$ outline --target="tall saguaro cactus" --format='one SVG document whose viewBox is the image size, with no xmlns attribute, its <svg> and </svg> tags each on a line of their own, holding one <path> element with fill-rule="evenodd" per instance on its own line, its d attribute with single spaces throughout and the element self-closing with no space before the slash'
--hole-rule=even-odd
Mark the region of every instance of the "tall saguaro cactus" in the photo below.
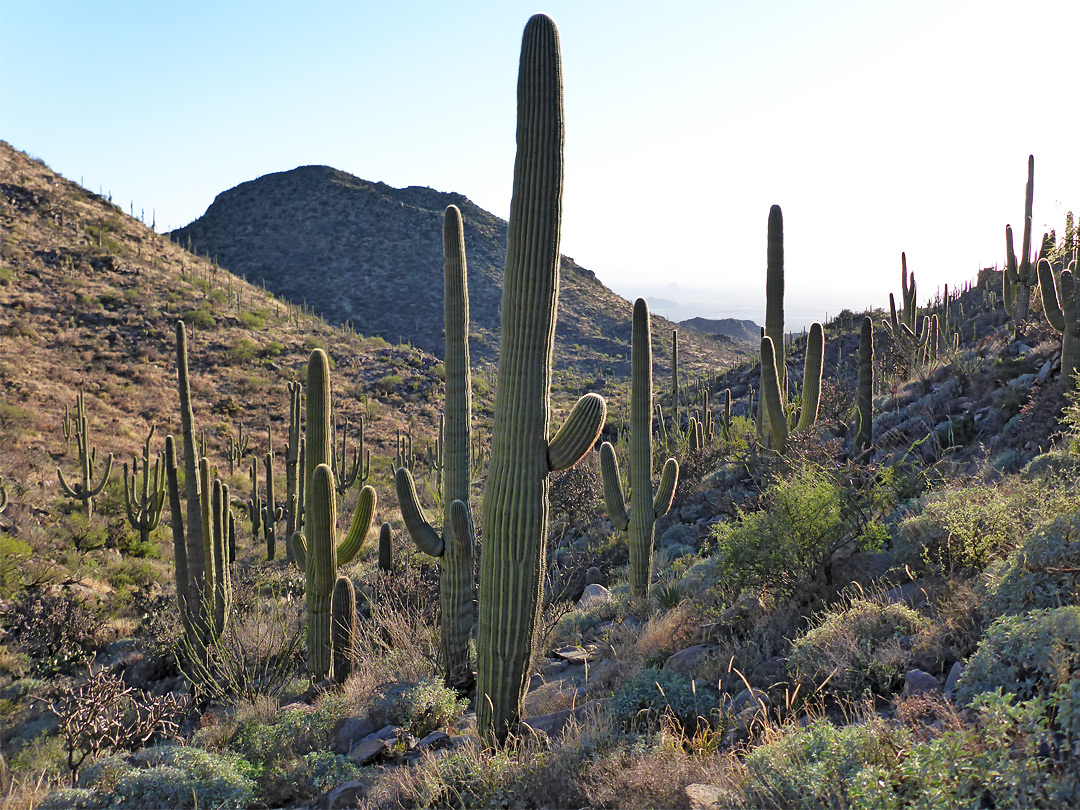
<svg viewBox="0 0 1080 810">
<path fill-rule="evenodd" d="M 873 336 L 873 324 L 870 317 L 864 317 L 860 335 L 857 395 L 858 428 L 855 440 L 856 451 L 864 457 L 870 453 L 873 440 L 874 341 Z"/>
<path fill-rule="evenodd" d="M 1019 263 L 1014 252 L 1012 230 L 1010 225 L 1006 225 L 1006 265 L 1003 277 L 1003 298 L 1007 314 L 1012 317 L 1018 328 L 1020 324 L 1028 319 L 1031 295 L 1039 280 L 1037 269 L 1031 259 L 1031 242 L 1034 160 L 1033 155 L 1029 155 L 1027 179 L 1025 194 L 1025 216 L 1021 257 Z"/>
<path fill-rule="evenodd" d="M 1076 260 L 1055 279 L 1051 263 L 1045 259 L 1040 259 L 1038 266 L 1044 313 L 1050 325 L 1062 335 L 1062 372 L 1065 376 L 1080 375 L 1080 286 L 1075 279 Z"/>
<path fill-rule="evenodd" d="M 668 458 L 664 465 L 659 485 L 654 494 L 652 483 L 653 438 L 652 433 L 652 353 L 649 314 L 646 300 L 639 298 L 634 303 L 632 333 L 632 371 L 630 421 L 630 481 L 632 497 L 630 508 L 626 507 L 618 464 L 613 446 L 605 441 L 600 449 L 605 506 L 616 529 L 627 532 L 630 560 L 630 578 L 631 592 L 636 599 L 643 600 L 648 597 L 651 578 L 655 522 L 670 510 L 678 477 L 678 462 L 673 458 Z"/>
<path fill-rule="evenodd" d="M 787 382 L 785 356 L 784 311 L 784 263 L 783 218 L 780 206 L 774 204 L 769 211 L 767 241 L 766 319 L 763 337 L 769 337 L 772 345 L 776 382 L 776 391 L 780 408 L 777 413 L 783 416 L 783 424 L 773 428 L 774 414 L 769 408 L 770 396 L 765 395 L 769 385 L 766 379 L 767 371 L 763 362 L 761 373 L 762 396 L 759 402 L 759 431 L 779 453 L 786 442 L 787 432 L 786 409 Z"/>
<path fill-rule="evenodd" d="M 93 483 L 94 469 L 96 465 L 96 448 L 92 448 L 90 444 L 83 392 L 80 390 L 77 397 L 75 432 L 78 451 L 81 481 L 70 484 L 65 478 L 61 468 L 57 467 L 57 475 L 64 494 L 70 498 L 81 501 L 87 517 L 93 515 L 93 498 L 101 492 L 107 483 L 111 473 L 114 455 L 108 454 L 102 476 L 96 484 Z"/>
<path fill-rule="evenodd" d="M 461 213 L 455 205 L 445 210 L 443 233 L 444 260 L 445 405 L 442 433 L 442 494 L 447 504 L 441 535 L 423 518 L 410 471 L 404 466 L 398 467 L 395 474 L 395 484 L 403 518 L 410 535 L 423 552 L 440 559 L 441 645 L 446 685 L 467 692 L 474 680 L 469 657 L 469 639 L 474 621 L 473 590 L 475 563 L 475 543 L 469 508 L 471 461 L 471 381 L 468 340 L 469 314 L 466 259 Z"/>
<path fill-rule="evenodd" d="M 486 744 L 502 744 L 519 721 L 539 614 L 548 520 L 548 474 L 575 465 L 594 444 L 607 414 L 604 399 L 592 393 L 582 398 L 557 434 L 549 440 L 550 416 L 549 396 L 559 280 L 563 155 L 562 69 L 558 31 L 549 16 L 535 15 L 528 21 L 523 37 L 518 82 L 517 146 L 502 305 L 502 331 L 489 465 L 482 505 L 484 541 L 480 575 L 477 702 L 478 728 Z"/>
<path fill-rule="evenodd" d="M 288 441 L 285 450 L 286 496 L 286 559 L 292 562 L 292 546 L 291 539 L 294 533 L 301 529 L 301 516 L 304 499 L 301 470 L 301 395 L 302 387 L 299 382 L 289 382 L 288 387 L 290 407 Z"/>
</svg>

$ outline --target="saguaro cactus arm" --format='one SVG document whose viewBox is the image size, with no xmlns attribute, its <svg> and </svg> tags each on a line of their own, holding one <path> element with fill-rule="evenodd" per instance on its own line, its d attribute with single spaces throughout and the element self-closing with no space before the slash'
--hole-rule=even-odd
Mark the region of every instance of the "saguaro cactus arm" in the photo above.
<svg viewBox="0 0 1080 810">
<path fill-rule="evenodd" d="M 399 467 L 395 474 L 395 487 L 397 492 L 401 514 L 410 536 L 422 552 L 434 557 L 441 557 L 444 550 L 444 540 L 424 517 L 420 506 L 412 476 L 407 468 Z"/>
<path fill-rule="evenodd" d="M 772 441 L 772 448 L 778 453 L 783 454 L 786 450 L 788 427 L 780 390 L 780 385 L 773 342 L 768 335 L 762 337 L 760 345 L 762 394 L 768 416 L 769 434 Z"/>
<path fill-rule="evenodd" d="M 665 462 L 653 502 L 653 509 L 656 520 L 667 514 L 671 507 L 678 479 L 679 471 L 678 462 L 673 458 L 669 458 Z"/>
<path fill-rule="evenodd" d="M 619 467 L 613 446 L 608 442 L 603 442 L 600 448 L 600 458 L 605 508 L 616 530 L 625 531 L 629 524 L 629 513 L 626 506 Z"/>
<path fill-rule="evenodd" d="M 797 430 L 804 430 L 814 425 L 817 419 L 819 407 L 824 354 L 824 334 L 822 325 L 815 321 L 810 327 L 805 358 L 802 394 L 802 405 Z"/>
<path fill-rule="evenodd" d="M 548 445 L 548 465 L 550 471 L 558 471 L 567 469 L 577 464 L 594 445 L 602 430 L 606 419 L 606 401 L 594 392 L 580 398 L 574 408 L 560 429 Z"/>
</svg>

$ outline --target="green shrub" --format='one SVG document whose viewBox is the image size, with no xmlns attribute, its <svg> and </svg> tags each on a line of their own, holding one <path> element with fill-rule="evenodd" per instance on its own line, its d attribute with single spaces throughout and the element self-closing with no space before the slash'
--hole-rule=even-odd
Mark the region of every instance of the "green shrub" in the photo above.
<svg viewBox="0 0 1080 810">
<path fill-rule="evenodd" d="M 33 554 L 28 544 L 5 533 L 0 533 L 0 599 L 10 599 L 21 589 L 25 581 L 26 564 Z"/>
<path fill-rule="evenodd" d="M 719 690 L 675 672 L 647 668 L 637 672 L 624 683 L 613 699 L 613 717 L 624 731 L 653 732 L 658 731 L 665 716 L 677 722 L 684 732 L 691 735 L 697 731 L 699 722 L 709 724 L 720 719 Z"/>
<path fill-rule="evenodd" d="M 1080 681 L 1080 606 L 1071 606 L 1051 609 L 1035 610 L 1023 615 L 1003 615 L 990 626 L 968 663 L 957 685 L 955 696 L 962 704 L 968 704 L 979 694 L 1000 689 L 1007 693 L 1015 693 L 1022 701 L 1038 696 L 1045 697 L 1071 681 Z"/>
<path fill-rule="evenodd" d="M 404 717 L 400 718 L 406 729 L 415 736 L 421 738 L 434 731 L 442 729 L 448 726 L 468 709 L 468 701 L 460 698 L 454 690 L 435 680 L 425 679 L 404 694 Z"/>
<path fill-rule="evenodd" d="M 789 663 L 797 678 L 812 687 L 818 687 L 827 680 L 826 690 L 831 693 L 856 698 L 868 690 L 875 694 L 886 695 L 894 690 L 906 670 L 910 655 L 903 647 L 902 639 L 912 636 L 929 622 L 910 608 L 901 604 L 881 604 L 860 599 L 854 601 L 847 607 L 826 612 L 818 622 L 794 641 Z"/>
<path fill-rule="evenodd" d="M 294 710 L 282 713 L 273 724 L 267 725 L 253 719 L 243 723 L 230 743 L 231 748 L 256 765 L 267 766 L 274 763 L 286 762 L 317 750 L 326 748 L 334 726 L 346 713 L 343 695 L 327 693 L 312 711 Z"/>
<path fill-rule="evenodd" d="M 841 471 L 804 464 L 771 485 L 764 494 L 761 511 L 741 511 L 736 522 L 719 524 L 712 530 L 724 584 L 737 592 L 751 587 L 764 588 L 781 598 L 788 598 L 812 584 L 823 580 L 827 565 L 839 549 L 852 542 L 862 550 L 878 549 L 888 534 L 878 520 L 892 502 L 889 471 L 862 481 L 842 476 Z"/>
<path fill-rule="evenodd" d="M 238 317 L 239 323 L 244 327 L 248 329 L 255 330 L 263 328 L 266 322 L 266 317 L 264 312 L 260 311 L 249 311 L 245 310 L 240 313 Z"/>
<path fill-rule="evenodd" d="M 954 486 L 936 492 L 926 498 L 920 513 L 904 520 L 901 526 L 902 541 L 911 546 L 934 571 L 949 575 L 982 570 L 991 562 L 1004 556 L 1017 547 L 1032 530 L 1062 514 L 1080 510 L 1080 495 L 1059 484 L 1056 476 L 1045 477 L 1032 474 L 1024 477 L 1011 476 L 995 484 L 980 483 Z"/>
<path fill-rule="evenodd" d="M 250 763 L 233 754 L 219 754 L 192 747 L 178 746 L 156 746 L 126 757 L 114 756 L 100 760 L 85 768 L 80 776 L 79 785 L 113 797 L 107 806 L 118 808 L 193 808 L 197 807 L 246 808 L 254 797 L 254 770 Z"/>
<path fill-rule="evenodd" d="M 374 385 L 377 390 L 383 393 L 391 393 L 404 382 L 400 374 L 388 374 L 377 380 Z"/>
<path fill-rule="evenodd" d="M 805 727 L 787 725 L 777 737 L 747 753 L 741 795 L 732 806 L 808 808 L 849 808 L 853 810 L 899 810 L 906 807 L 928 810 L 960 810 L 975 807 L 1075 807 L 1080 799 L 1080 766 L 1067 747 L 1078 741 L 1075 737 L 1062 740 L 1047 727 L 1046 717 L 1070 712 L 1079 717 L 1073 706 L 1080 706 L 1080 699 L 1059 692 L 1049 699 L 1036 698 L 1022 703 L 996 692 L 983 695 L 973 702 L 974 722 L 935 736 L 915 737 L 909 729 L 875 718 L 840 728 L 820 718 Z"/>
<path fill-rule="evenodd" d="M 991 566 L 986 573 L 984 611 L 991 617 L 1080 603 L 1080 512 L 1060 518 L 1049 525 L 1033 532 L 1006 559 Z"/>
</svg>

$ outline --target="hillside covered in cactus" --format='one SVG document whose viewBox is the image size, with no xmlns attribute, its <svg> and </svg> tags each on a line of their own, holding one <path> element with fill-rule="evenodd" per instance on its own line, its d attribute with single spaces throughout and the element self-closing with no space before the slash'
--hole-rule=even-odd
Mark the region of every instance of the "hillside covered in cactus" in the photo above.
<svg viewBox="0 0 1080 810">
<path fill-rule="evenodd" d="M 292 303 L 306 304 L 331 324 L 351 323 L 357 331 L 395 343 L 405 342 L 441 357 L 443 319 L 440 238 L 443 209 L 455 204 L 462 213 L 469 264 L 471 350 L 476 361 L 492 361 L 497 357 L 503 268 L 506 260 L 507 222 L 480 208 L 461 194 L 418 187 L 398 189 L 325 166 L 306 166 L 253 179 L 219 194 L 201 218 L 168 234 L 173 240 Z M 558 362 L 590 374 L 616 363 L 628 364 L 630 304 L 603 285 L 593 273 L 563 255 L 559 317 L 557 326 Z M 689 338 L 697 356 L 719 365 L 735 356 L 739 347 L 696 335 Z M 658 318 L 670 333 L 673 324 Z"/>
<path fill-rule="evenodd" d="M 537 13 L 522 34 L 511 220 L 503 225 L 458 195 L 376 186 L 319 166 L 262 178 L 223 194 L 220 253 L 188 231 L 165 236 L 5 143 L 0 144 L 0 306 L 0 810 L 76 808 L 738 808 L 1065 807 L 1080 803 L 1080 299 L 1076 278 L 1080 239 L 1073 217 L 1040 239 L 1030 229 L 1036 159 L 1029 157 L 1020 254 L 1005 223 L 1005 261 L 955 289 L 927 297 L 905 255 L 884 269 L 900 293 L 794 335 L 786 326 L 784 209 L 771 205 L 758 275 L 767 317 L 748 357 L 734 358 L 725 342 L 650 316 L 648 301 L 622 302 L 561 254 L 564 130 L 562 44 L 554 20 Z M 412 317 L 411 346 L 385 339 Z M 273 284 L 265 257 L 277 249 L 285 265 Z M 341 251 L 381 257 L 357 270 Z M 342 288 L 368 293 L 339 304 Z"/>
</svg>

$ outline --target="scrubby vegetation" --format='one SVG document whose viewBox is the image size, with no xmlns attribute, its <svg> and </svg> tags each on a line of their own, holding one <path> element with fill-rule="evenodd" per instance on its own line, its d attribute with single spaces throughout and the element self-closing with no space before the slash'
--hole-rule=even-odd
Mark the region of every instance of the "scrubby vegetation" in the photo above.
<svg viewBox="0 0 1080 810">
<path fill-rule="evenodd" d="M 904 261 L 901 310 L 842 315 L 793 340 L 783 330 L 782 214 L 770 211 L 766 332 L 758 362 L 690 375 L 673 351 L 671 386 L 649 380 L 647 306 L 635 306 L 633 376 L 580 380 L 560 368 L 548 379 L 556 295 L 522 295 L 515 308 L 537 316 L 505 368 L 468 367 L 468 321 L 449 329 L 446 360 L 328 325 L 172 243 L 4 143 L 3 249 L 0 297 L 5 312 L 0 413 L 0 794 L 4 807 L 657 807 L 1060 807 L 1080 803 L 1080 373 L 1072 365 L 1076 228 L 1044 243 L 1041 292 L 1029 256 L 921 305 Z M 560 197 L 550 170 L 511 215 L 511 247 L 549 290 L 558 290 L 558 255 L 536 260 L 531 227 Z M 525 37 L 551 64 L 558 66 L 557 34 L 538 16 Z M 551 109 L 531 120 L 540 153 L 561 114 Z M 446 258 L 461 283 L 466 259 L 461 245 Z M 452 305 L 463 322 L 466 293 Z"/>
</svg>

